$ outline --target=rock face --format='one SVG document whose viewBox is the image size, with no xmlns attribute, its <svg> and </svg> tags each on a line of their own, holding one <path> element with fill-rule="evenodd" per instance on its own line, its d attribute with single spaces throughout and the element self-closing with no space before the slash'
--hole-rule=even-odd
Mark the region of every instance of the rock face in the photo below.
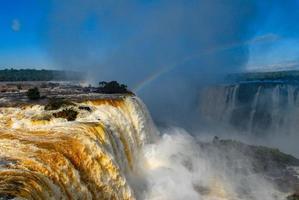
<svg viewBox="0 0 299 200">
<path fill-rule="evenodd" d="M 299 194 L 294 194 L 289 196 L 288 195 L 287 200 L 299 200 Z"/>
<path fill-rule="evenodd" d="M 261 146 L 249 145 L 237 141 L 231 140 L 221 140 L 215 137 L 212 143 L 200 143 L 201 149 L 206 152 L 207 155 L 213 156 L 215 152 L 220 156 L 227 166 L 235 167 L 235 174 L 246 173 L 244 166 L 240 168 L 236 167 L 240 163 L 249 163 L 248 169 L 261 176 L 276 186 L 277 190 L 278 190 L 284 193 L 292 193 L 299 190 L 299 159 L 287 154 L 283 153 L 277 149 L 270 148 Z M 294 194 L 293 196 L 289 197 L 289 199 L 294 199 L 298 198 L 298 194 Z"/>
</svg>

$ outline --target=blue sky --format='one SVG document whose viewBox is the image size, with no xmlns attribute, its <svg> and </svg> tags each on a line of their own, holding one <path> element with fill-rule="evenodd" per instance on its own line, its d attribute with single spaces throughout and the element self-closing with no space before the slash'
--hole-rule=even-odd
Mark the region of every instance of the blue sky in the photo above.
<svg viewBox="0 0 299 200">
<path fill-rule="evenodd" d="M 49 29 L 48 23 L 51 10 L 58 4 L 52 4 L 47 0 L 0 0 L 0 68 L 6 68 L 10 67 L 19 68 L 57 68 L 56 61 L 48 52 L 46 47 L 49 42 L 46 33 Z M 252 41 L 256 38 L 267 36 L 276 36 L 272 39 L 258 42 L 248 42 L 248 49 L 249 53 L 248 62 L 245 69 L 263 70 L 264 69 L 274 69 L 287 68 L 295 68 L 299 66 L 299 12 L 299 4 L 297 0 L 280 1 L 257 1 L 258 5 L 259 13 L 251 26 L 251 30 L 255 32 L 250 39 Z M 91 14 L 86 26 L 82 27 L 82 35 L 98 28 L 97 32 L 101 32 L 96 23 L 94 22 Z M 112 39 L 100 41 L 103 46 L 101 54 L 105 54 L 104 50 L 115 46 L 116 41 L 121 40 L 111 35 Z M 126 35 L 130 30 L 124 28 L 122 35 Z M 105 36 L 105 38 L 110 38 L 103 32 L 97 37 Z M 156 2 L 143 0 L 145 6 L 149 2 Z M 89 39 L 93 40 L 94 35 Z"/>
<path fill-rule="evenodd" d="M 299 67 L 299 27 L 298 23 L 299 17 L 299 1 L 295 0 L 294 1 L 290 0 L 291 1 L 260 1 L 262 5 L 260 5 L 261 13 L 260 19 L 263 21 L 261 24 L 257 23 L 258 26 L 256 35 L 274 34 L 278 37 L 276 41 L 270 42 L 261 43 L 249 46 L 249 60 L 247 64 L 248 69 L 260 70 L 291 69 L 295 68 L 298 69 Z"/>
<path fill-rule="evenodd" d="M 43 1 L 35 0 L 0 0 L 0 67 L 5 68 L 9 67 L 20 68 L 24 67 L 28 68 L 47 67 L 52 67 L 51 65 L 50 58 L 48 58 L 47 54 L 43 48 L 43 38 L 42 38 L 45 15 L 47 8 L 45 4 L 41 3 Z"/>
</svg>

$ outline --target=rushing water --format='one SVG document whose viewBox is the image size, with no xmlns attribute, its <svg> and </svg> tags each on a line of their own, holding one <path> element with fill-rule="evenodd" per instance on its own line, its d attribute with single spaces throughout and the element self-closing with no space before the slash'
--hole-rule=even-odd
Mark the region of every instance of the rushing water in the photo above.
<svg viewBox="0 0 299 200">
<path fill-rule="evenodd" d="M 110 98 L 83 102 L 71 107 L 79 112 L 77 120 L 69 122 L 61 118 L 53 118 L 53 111 L 45 111 L 44 106 L 35 105 L 1 108 L 0 113 L 0 199 L 32 199 L 36 200 L 49 199 L 62 199 L 131 200 L 137 199 L 156 200 L 179 200 L 183 199 L 216 200 L 235 200 L 240 199 L 249 200 L 275 200 L 282 199 L 282 194 L 271 184 L 258 174 L 255 174 L 248 159 L 237 151 L 228 150 L 229 155 L 234 159 L 226 160 L 227 156 L 223 152 L 213 148 L 204 148 L 196 142 L 197 140 L 181 129 L 176 128 L 168 129 L 159 134 L 156 129 L 146 108 L 138 98 L 133 96 L 128 96 L 114 99 Z M 236 99 L 237 88 L 230 88 L 226 98 Z M 236 102 L 228 104 L 229 110 L 234 110 Z M 87 107 L 91 109 L 79 109 Z"/>
<path fill-rule="evenodd" d="M 28 199 L 135 199 L 134 193 L 129 185 L 127 177 L 137 171 L 135 163 L 140 149 L 145 143 L 153 138 L 154 130 L 151 120 L 143 104 L 136 97 L 124 98 L 126 99 L 89 101 L 80 104 L 91 108 L 93 112 L 81 111 L 76 121 L 67 123 L 64 119 L 41 120 L 49 115 L 49 111 L 44 111 L 43 106 L 28 106 L 17 108 L 2 108 L 0 118 L 0 195 L 8 197 L 20 197 Z"/>
</svg>

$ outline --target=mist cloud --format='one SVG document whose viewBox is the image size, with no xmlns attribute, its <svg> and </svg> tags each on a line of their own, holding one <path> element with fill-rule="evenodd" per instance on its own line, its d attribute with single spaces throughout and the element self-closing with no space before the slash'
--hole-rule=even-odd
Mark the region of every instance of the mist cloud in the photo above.
<svg viewBox="0 0 299 200">
<path fill-rule="evenodd" d="M 280 192 L 275 188 L 274 184 L 269 182 L 262 176 L 254 171 L 252 161 L 250 157 L 245 155 L 232 147 L 228 148 L 223 152 L 219 149 L 213 147 L 205 149 L 198 144 L 196 139 L 183 130 L 176 128 L 172 128 L 164 131 L 160 140 L 154 144 L 147 145 L 144 150 L 145 156 L 145 162 L 147 166 L 144 171 L 144 176 L 147 182 L 147 189 L 142 199 L 157 200 L 161 199 L 166 200 L 196 199 L 205 200 L 234 200 L 239 199 L 262 200 L 275 200 L 282 199 L 287 195 Z"/>
<path fill-rule="evenodd" d="M 157 1 L 120 1 L 116 0 L 110 1 L 81 0 L 63 1 L 53 0 L 50 14 L 48 20 L 49 27 L 46 36 L 48 40 L 47 50 L 57 64 L 63 68 L 87 71 L 89 75 L 88 80 L 95 82 L 102 80 L 116 80 L 126 83 L 132 88 L 136 87 L 151 75 L 168 66 L 177 65 L 174 69 L 158 77 L 138 93 L 146 102 L 155 118 L 164 123 L 169 122 L 178 123 L 179 125 L 186 124 L 196 100 L 199 86 L 204 83 L 214 81 L 221 77 L 226 73 L 240 70 L 246 64 L 248 57 L 247 41 L 251 40 L 256 32 L 250 27 L 255 20 L 258 12 L 255 1 L 245 0 L 198 0 L 184 1 L 180 0 L 172 1 L 165 0 Z M 225 49 L 204 55 L 203 53 L 212 49 L 217 49 L 235 44 L 240 44 L 231 49 Z M 190 55 L 194 55 L 194 59 L 187 59 Z"/>
</svg>

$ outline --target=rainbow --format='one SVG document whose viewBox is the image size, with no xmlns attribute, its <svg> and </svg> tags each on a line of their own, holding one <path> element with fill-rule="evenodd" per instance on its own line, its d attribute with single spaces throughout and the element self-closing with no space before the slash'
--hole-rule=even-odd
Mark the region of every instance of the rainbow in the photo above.
<svg viewBox="0 0 299 200">
<path fill-rule="evenodd" d="M 276 41 L 281 38 L 280 37 L 276 35 L 272 34 L 268 34 L 260 36 L 259 36 L 247 41 L 243 42 L 237 42 L 226 45 L 220 46 L 205 50 L 196 54 L 190 55 L 184 58 L 180 61 L 163 67 L 159 67 L 156 71 L 148 76 L 134 87 L 133 86 L 133 91 L 136 93 L 140 92 L 141 90 L 164 74 L 165 74 L 171 71 L 177 67 L 182 65 L 187 62 L 196 59 L 200 59 L 200 57 L 228 50 L 233 49 L 247 45 L 253 45 L 261 43 L 272 42 Z"/>
</svg>

